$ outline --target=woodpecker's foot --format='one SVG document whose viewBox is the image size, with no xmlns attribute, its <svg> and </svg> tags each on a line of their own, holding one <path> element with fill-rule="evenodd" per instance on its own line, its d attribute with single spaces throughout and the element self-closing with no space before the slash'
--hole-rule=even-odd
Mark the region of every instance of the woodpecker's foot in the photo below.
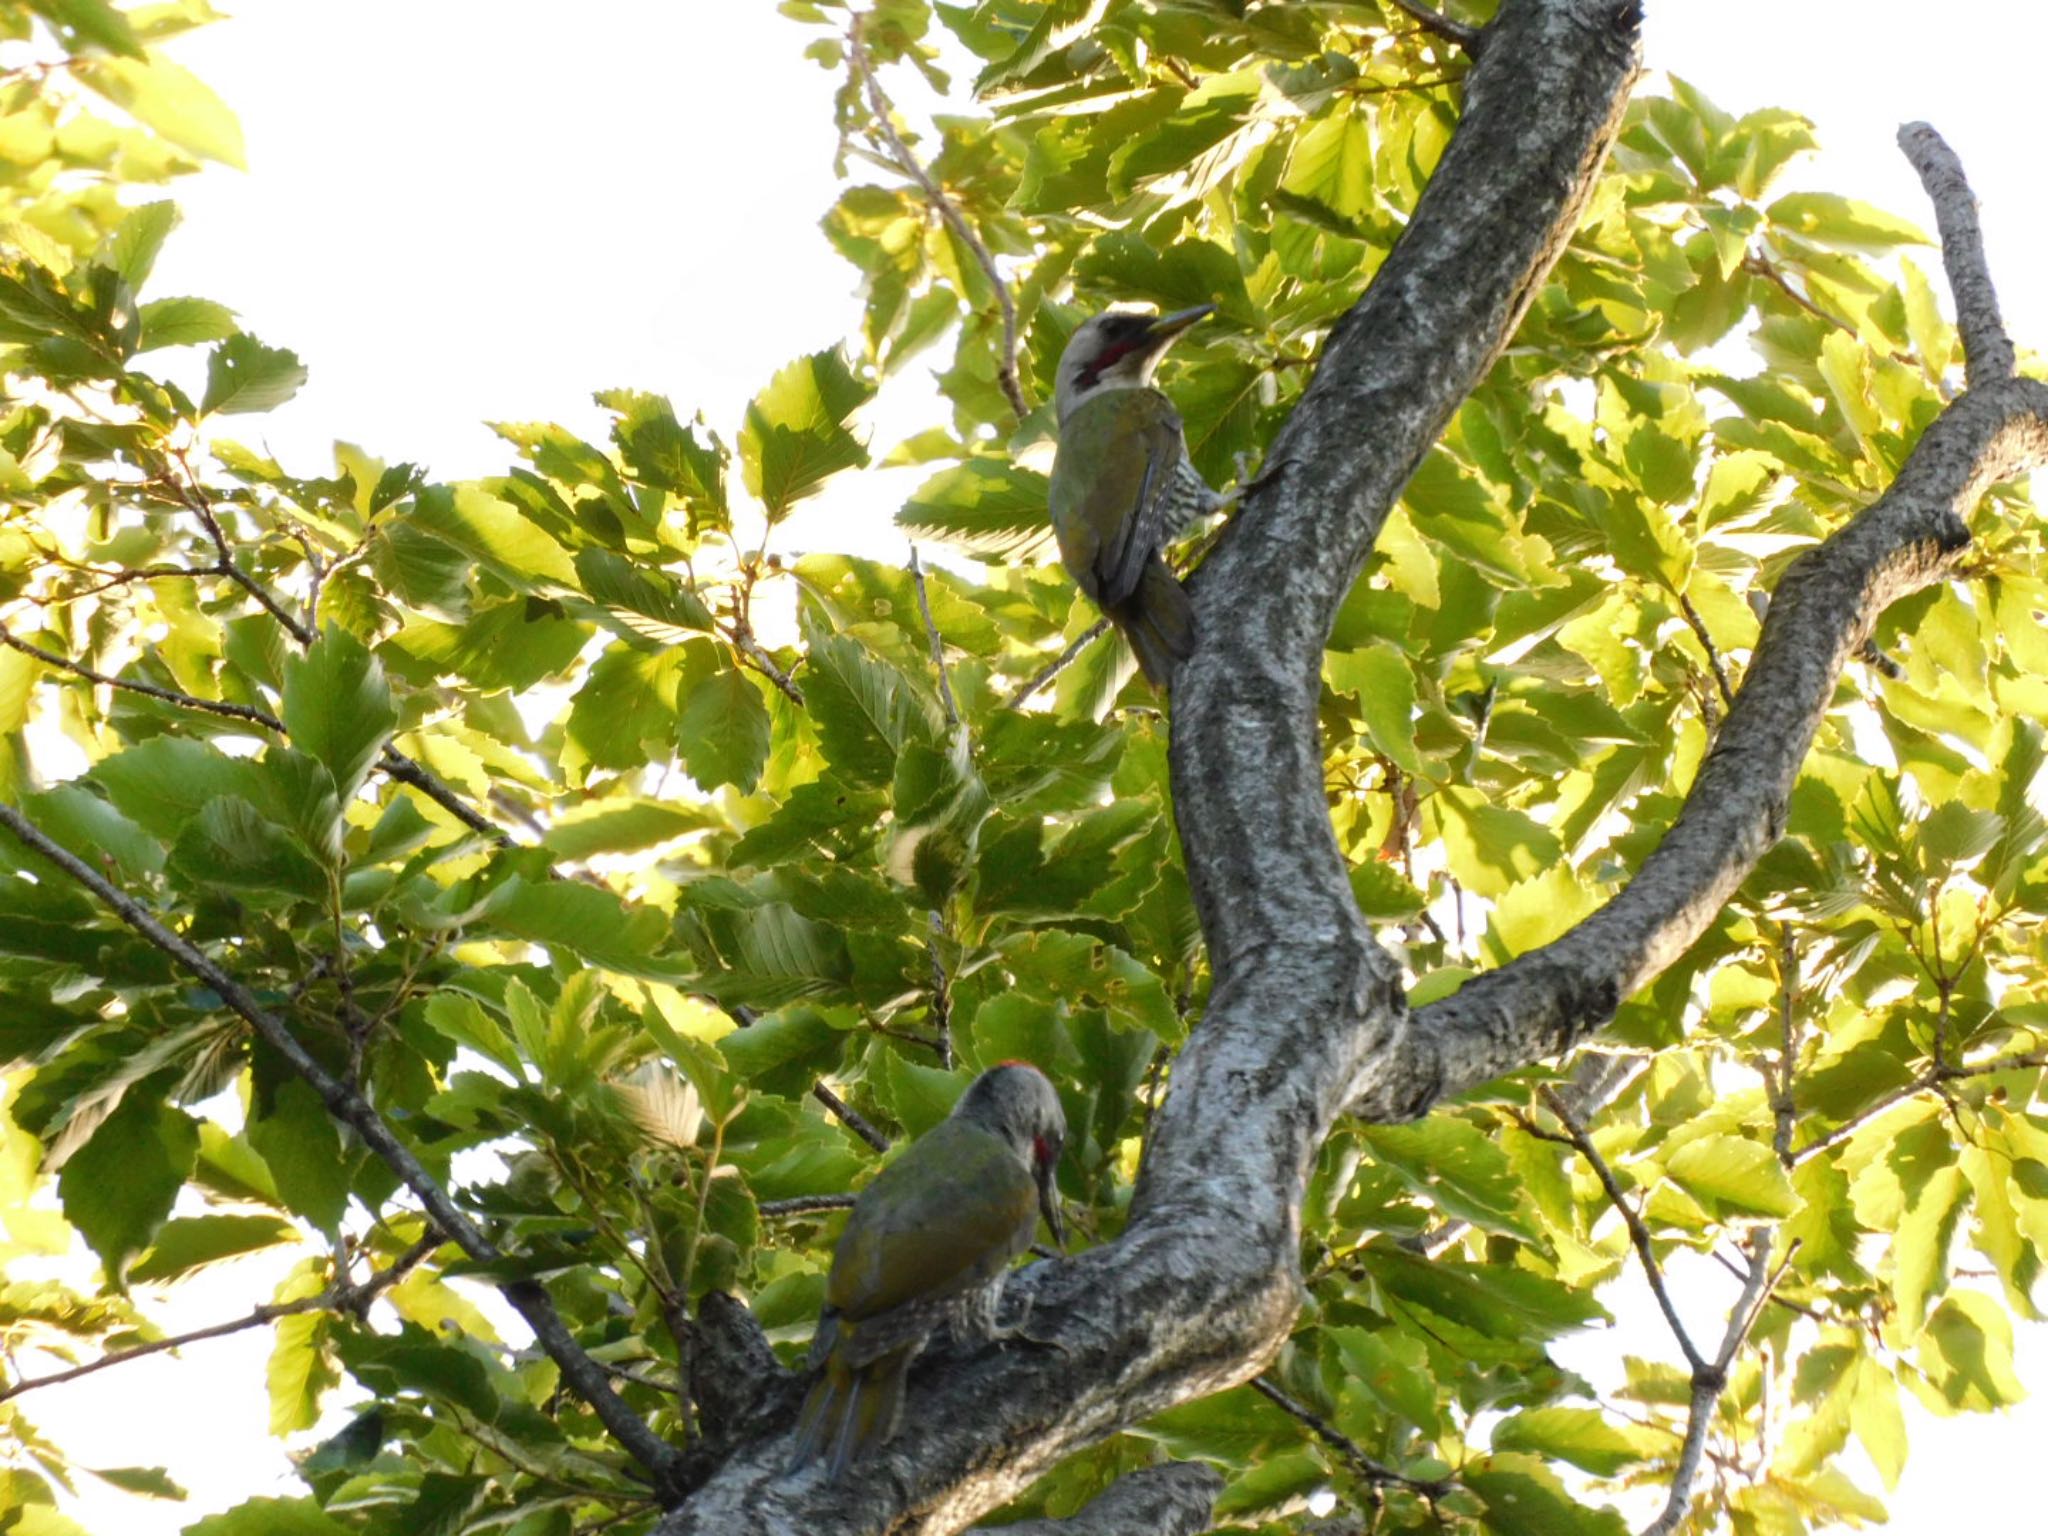
<svg viewBox="0 0 2048 1536">
<path fill-rule="evenodd" d="M 1250 475 L 1251 455 L 1242 451 L 1234 457 L 1239 483 L 1236 489 L 1236 498 L 1240 504 L 1253 493 L 1262 489 L 1280 477 L 1293 461 L 1283 460 L 1267 464 L 1257 475 Z"/>
<path fill-rule="evenodd" d="M 1063 1354 L 1069 1353 L 1066 1346 L 1055 1339 L 1030 1331 L 1032 1306 L 1028 1296 L 1023 1302 L 1015 1319 L 996 1328 L 992 1336 L 997 1342 L 1020 1342 L 1037 1347 L 1051 1349 Z"/>
</svg>

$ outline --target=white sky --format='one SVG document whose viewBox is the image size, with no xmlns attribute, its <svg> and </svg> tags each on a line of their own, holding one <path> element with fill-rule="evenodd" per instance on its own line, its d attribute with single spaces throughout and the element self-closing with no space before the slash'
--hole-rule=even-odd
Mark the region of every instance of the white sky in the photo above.
<svg viewBox="0 0 2048 1536">
<path fill-rule="evenodd" d="M 313 376 L 298 399 L 262 424 L 263 439 L 295 469 L 323 472 L 334 436 L 449 478 L 501 470 L 510 453 L 480 421 L 552 419 L 601 437 L 592 390 L 622 385 L 660 391 L 729 432 L 745 400 L 782 361 L 837 340 L 857 324 L 852 273 L 828 249 L 815 223 L 834 195 L 829 77 L 799 56 L 808 35 L 761 0 L 224 0 L 238 15 L 176 49 L 241 114 L 252 171 L 214 171 L 176 191 L 188 218 L 159 263 L 152 296 L 192 292 L 233 304 L 256 335 L 299 352 Z M 1956 145 L 1983 202 L 1990 252 L 2017 341 L 2048 347 L 2048 287 L 2036 277 L 2044 238 L 2038 135 L 2021 117 L 2048 51 L 2048 16 L 2025 0 L 1649 0 L 1648 62 L 1683 74 L 1729 110 L 1789 106 L 1817 119 L 1828 154 L 1800 179 L 1932 221 L 1891 139 L 1901 120 L 1928 118 Z M 20 1405 L 59 1442 L 104 1465 L 165 1464 L 195 1495 L 182 1507 L 93 1493 L 73 1510 L 99 1536 L 157 1536 L 250 1495 L 297 1492 L 261 1401 L 268 1334 L 255 1331 L 25 1398 Z M 2048 1435 L 2048 1415 L 2034 1403 L 1999 1420 L 1912 1418 L 1913 1458 L 1893 1506 L 1895 1530 L 2031 1528 L 2039 1519 L 2032 1460 Z M 895 546 L 882 521 L 918 475 L 846 476 L 789 533 L 796 547 Z M 267 1295 L 272 1277 L 252 1261 L 163 1316 L 172 1332 L 223 1319 Z M 1698 1335 L 1718 1336 L 1719 1290 L 1709 1279 L 1680 1289 Z M 1631 1353 L 1676 1354 L 1647 1312 L 1624 1321 Z M 2022 1378 L 2048 1372 L 2048 1349 L 2022 1334 Z"/>
</svg>

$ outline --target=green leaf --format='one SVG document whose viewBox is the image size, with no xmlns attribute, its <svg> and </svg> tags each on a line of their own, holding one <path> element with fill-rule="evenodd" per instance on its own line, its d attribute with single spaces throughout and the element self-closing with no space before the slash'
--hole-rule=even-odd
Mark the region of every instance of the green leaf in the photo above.
<svg viewBox="0 0 2048 1536">
<path fill-rule="evenodd" d="M 845 425 L 874 394 L 874 385 L 855 376 L 842 353 L 832 350 L 809 355 L 785 366 L 748 406 L 739 444 L 746 487 L 765 505 L 771 523 L 779 522 L 798 501 L 816 492 L 832 474 L 868 463 L 866 449 Z"/>
<path fill-rule="evenodd" d="M 1429 770 L 1416 748 L 1414 722 L 1415 690 L 1414 677 L 1407 658 L 1390 645 L 1330 654 L 1324 661 L 1331 685 L 1338 692 L 1357 698 L 1361 715 L 1374 746 L 1407 773 L 1422 777 Z"/>
<path fill-rule="evenodd" d="M 1819 244 L 1852 251 L 1882 254 L 1903 245 L 1931 243 L 1917 225 L 1863 203 L 1832 194 L 1806 192 L 1790 194 L 1777 200 L 1766 210 L 1770 223 Z"/>
<path fill-rule="evenodd" d="M 131 1258 L 149 1245 L 161 1228 L 198 1155 L 198 1129 L 192 1117 L 142 1091 L 130 1091 L 93 1134 L 65 1163 L 57 1183 L 65 1217 L 84 1237 L 118 1285 Z"/>
<path fill-rule="evenodd" d="M 130 1280 L 138 1283 L 178 1279 L 223 1260 L 299 1241 L 298 1231 L 289 1223 L 273 1216 L 221 1214 L 172 1219 L 159 1231 L 152 1247 L 129 1271 Z"/>
<path fill-rule="evenodd" d="M 1920 1394 L 1940 1411 L 1990 1411 L 2019 1402 L 2027 1395 L 2013 1369 L 2011 1320 L 1995 1301 L 1971 1290 L 1952 1293 L 1927 1322 L 1917 1360 L 1931 1393 Z"/>
<path fill-rule="evenodd" d="M 1646 1452 L 1635 1444 L 1629 1435 L 1596 1409 L 1555 1406 L 1522 1411 L 1501 1422 L 1493 1431 L 1492 1444 L 1496 1451 L 1529 1451 L 1550 1459 L 1566 1461 L 1596 1475 L 1610 1478 L 1626 1467 L 1645 1458 Z"/>
<path fill-rule="evenodd" d="M 194 297 L 170 297 L 144 304 L 140 309 L 141 333 L 135 351 L 145 352 L 159 348 L 221 340 L 234 336 L 239 329 L 234 311 L 213 301 Z"/>
<path fill-rule="evenodd" d="M 1451 873 L 1469 890 L 1484 897 L 1499 897 L 1514 885 L 1556 864 L 1562 852 L 1554 834 L 1519 810 L 1492 804 L 1473 790 L 1452 785 L 1427 802 L 1438 814 Z"/>
<path fill-rule="evenodd" d="M 397 712 L 380 662 L 353 636 L 331 624 L 303 655 L 286 662 L 281 713 L 295 748 L 325 764 L 344 803 L 354 797 L 397 724 Z"/>
<path fill-rule="evenodd" d="M 328 891 L 327 875 L 320 865 L 286 829 L 265 817 L 250 802 L 232 794 L 209 802 L 180 834 L 169 859 L 168 869 L 186 883 L 252 893 L 274 892 L 307 900 L 321 900 Z"/>
<path fill-rule="evenodd" d="M 667 399 L 633 391 L 600 391 L 595 397 L 599 404 L 619 414 L 612 435 L 631 474 L 643 484 L 652 485 L 682 498 L 689 509 L 692 536 L 711 528 L 724 528 L 729 522 L 725 484 L 727 451 L 715 436 L 707 433 L 708 446 L 699 444 L 692 428 L 681 425 Z"/>
<path fill-rule="evenodd" d="M 695 591 L 664 570 L 638 568 L 616 554 L 593 546 L 577 552 L 574 567 L 586 593 L 608 608 L 621 611 L 628 630 L 664 645 L 673 644 L 690 632 L 707 633 L 716 629 L 715 620 Z"/>
<path fill-rule="evenodd" d="M 1485 1529 L 1500 1536 L 1624 1536 L 1629 1528 L 1612 1508 L 1584 1506 L 1572 1497 L 1553 1471 L 1538 1458 L 1504 1451 L 1480 1459 L 1462 1469 L 1458 1479 L 1486 1502 Z"/>
<path fill-rule="evenodd" d="M 1783 1219 L 1797 1211 L 1800 1202 L 1781 1163 L 1768 1145 L 1735 1135 L 1708 1135 L 1688 1142 L 1673 1153 L 1666 1165 L 1666 1174 L 1713 1215 L 1724 1217 L 1759 1216 Z"/>
<path fill-rule="evenodd" d="M 771 737 L 771 717 L 751 676 L 735 667 L 723 667 L 698 681 L 683 701 L 676 735 L 685 766 L 696 783 L 707 791 L 729 783 L 746 794 L 754 791 L 767 758 Z"/>
<path fill-rule="evenodd" d="M 163 243 L 179 220 L 178 206 L 168 201 L 159 201 L 132 208 L 102 244 L 98 259 L 121 275 L 131 290 L 139 290 L 150 275 Z"/>
<path fill-rule="evenodd" d="M 287 350 L 269 347 L 243 332 L 231 336 L 209 355 L 206 389 L 201 404 L 201 415 L 264 413 L 290 400 L 304 384 L 309 374 L 295 354 Z"/>
<path fill-rule="evenodd" d="M 337 1126 L 318 1095 L 305 1083 L 294 1078 L 279 1085 L 268 1108 L 249 1122 L 247 1138 L 264 1160 L 287 1207 L 326 1233 L 337 1234 L 349 1199 L 351 1160 L 345 1157 Z"/>
<path fill-rule="evenodd" d="M 206 84 L 170 59 L 158 53 L 147 58 L 85 59 L 73 67 L 76 77 L 173 144 L 203 158 L 246 170 L 242 132 L 233 114 Z M 79 5 L 82 0 L 63 0 L 65 4 Z"/>
<path fill-rule="evenodd" d="M 348 1536 L 349 1529 L 325 1514 L 312 1499 L 257 1498 L 247 1501 L 224 1513 L 207 1517 L 185 1527 L 183 1536 Z"/>
<path fill-rule="evenodd" d="M 105 0 L 31 0 L 31 7 L 57 25 L 64 40 L 76 51 L 80 45 L 97 45 L 114 54 L 139 61 L 146 58 L 145 50 L 128 17 Z"/>
<path fill-rule="evenodd" d="M 1446 1215 L 1466 1219 L 1485 1229 L 1537 1241 L 1537 1233 L 1522 1209 L 1518 1183 L 1500 1147 L 1471 1123 L 1454 1115 L 1437 1114 L 1410 1125 L 1365 1126 L 1361 1134 L 1383 1164 L 1393 1169 L 1416 1191 Z"/>
<path fill-rule="evenodd" d="M 940 538 L 972 553 L 991 559 L 1024 560 L 1046 544 L 1051 536 L 1046 476 L 1007 462 L 976 459 L 939 472 L 921 484 L 897 513 L 897 524 L 916 535 Z"/>
<path fill-rule="evenodd" d="M 893 781 L 897 752 L 909 741 L 935 744 L 939 733 L 935 713 L 902 673 L 850 638 L 834 635 L 814 623 L 806 624 L 807 655 L 802 687 L 826 757 L 841 776 L 858 785 L 886 785 Z"/>
</svg>

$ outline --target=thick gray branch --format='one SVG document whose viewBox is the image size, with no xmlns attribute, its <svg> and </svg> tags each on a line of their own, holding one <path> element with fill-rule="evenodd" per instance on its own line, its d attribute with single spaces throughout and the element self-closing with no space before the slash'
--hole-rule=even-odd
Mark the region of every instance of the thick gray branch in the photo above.
<svg viewBox="0 0 2048 1536">
<path fill-rule="evenodd" d="M 818 1472 L 787 1476 L 785 1438 L 747 1446 L 658 1528 L 660 1536 L 957 1532 L 1065 1456 L 1160 1409 L 1249 1379 L 1280 1347 L 1298 1314 L 1298 1204 L 1320 1143 L 1401 1029 L 1398 973 L 1360 920 L 1326 814 L 1315 704 L 1322 649 L 1336 609 L 1407 477 L 1505 343 L 1571 231 L 1615 127 L 1636 69 L 1636 7 L 1611 0 L 1507 0 L 1468 79 L 1466 115 L 1409 226 L 1364 297 L 1333 334 L 1316 378 L 1267 462 L 1288 465 L 1244 510 L 1192 584 L 1202 641 L 1174 690 L 1174 802 L 1216 977 L 1207 1014 L 1180 1057 L 1152 1130 L 1129 1224 L 1117 1242 L 1017 1274 L 1011 1292 L 1030 1303 L 1030 1342 L 928 1352 L 912 1369 L 902 1433 L 881 1457 L 832 1485 Z"/>
<path fill-rule="evenodd" d="M 1420 1113 L 1431 1103 L 1564 1049 L 1611 1017 L 1621 1001 L 1659 975 L 1701 935 L 1783 829 L 1789 796 L 1843 670 L 1887 605 L 1943 577 L 1969 542 L 1965 518 L 1988 486 L 2048 462 L 2048 384 L 2013 376 L 1958 398 L 1924 434 L 1890 491 L 1793 565 L 1781 577 L 1742 688 L 1677 820 L 1624 892 L 1567 934 L 1417 1012 L 1400 1039 L 1396 1062 L 1354 1106 L 1365 1118 L 1388 1119 Z"/>
<path fill-rule="evenodd" d="M 1968 386 L 1975 390 L 2011 376 L 2015 370 L 2015 352 L 2005 327 L 1985 253 L 1975 196 L 1952 149 L 1929 124 L 1917 122 L 1901 126 L 1897 141 L 1919 176 L 1935 211 L 1944 262 L 1957 313 L 1957 329 L 1964 345 Z"/>
<path fill-rule="evenodd" d="M 1076 1515 L 1066 1519 L 1031 1520 L 998 1527 L 1001 1536 L 1198 1536 L 1209 1530 L 1214 1502 L 1225 1481 L 1217 1471 L 1203 1463 L 1173 1463 L 1135 1471 L 1117 1482 Z"/>
</svg>

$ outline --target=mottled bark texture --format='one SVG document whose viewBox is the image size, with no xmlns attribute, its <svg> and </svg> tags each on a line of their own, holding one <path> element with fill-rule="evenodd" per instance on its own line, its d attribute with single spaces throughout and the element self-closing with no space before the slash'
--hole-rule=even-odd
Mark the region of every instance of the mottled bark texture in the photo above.
<svg viewBox="0 0 2048 1536">
<path fill-rule="evenodd" d="M 1031 1334 L 1048 1342 L 930 1350 L 912 1371 L 903 1428 L 884 1456 L 830 1485 L 816 1472 L 786 1476 L 787 1433 L 747 1444 L 657 1528 L 662 1536 L 960 1531 L 1067 1455 L 1163 1408 L 1247 1380 L 1275 1354 L 1298 1314 L 1298 1205 L 1317 1150 L 1343 1106 L 1385 1081 L 1406 1021 L 1397 972 L 1358 914 L 1326 812 L 1316 706 L 1320 658 L 1331 621 L 1405 481 L 1502 347 L 1570 234 L 1618 123 L 1636 68 L 1639 12 L 1632 0 L 1508 0 L 1468 78 L 1462 122 L 1408 228 L 1364 297 L 1333 333 L 1311 387 L 1268 457 L 1285 468 L 1245 507 L 1192 587 L 1203 641 L 1174 692 L 1175 805 L 1216 978 L 1207 1014 L 1176 1063 L 1124 1235 L 1112 1244 L 1018 1273 L 1011 1293 L 1031 1304 Z M 1132 1536 L 1181 1528 L 1132 1513 L 1118 1528 Z"/>
</svg>

